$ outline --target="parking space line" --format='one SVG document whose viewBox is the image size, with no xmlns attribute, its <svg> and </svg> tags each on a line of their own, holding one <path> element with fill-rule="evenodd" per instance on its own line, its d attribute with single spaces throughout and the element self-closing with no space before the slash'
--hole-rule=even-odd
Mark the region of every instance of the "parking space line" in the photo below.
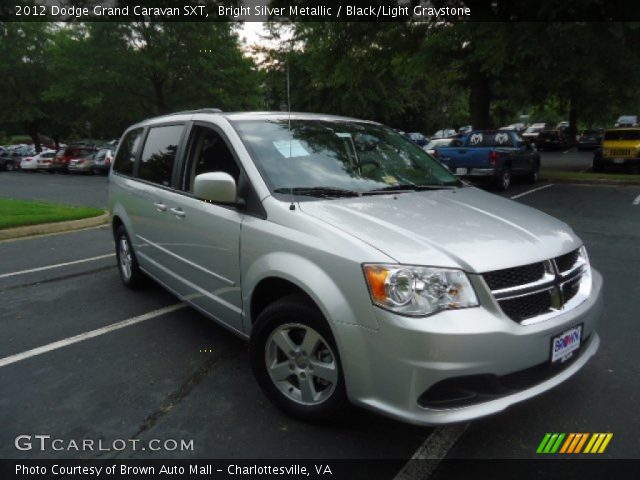
<svg viewBox="0 0 640 480">
<path fill-rule="evenodd" d="M 634 200 L 632 203 L 632 205 L 640 205 L 640 195 L 638 195 Z"/>
<path fill-rule="evenodd" d="M 516 195 L 510 197 L 510 199 L 516 199 L 530 194 L 550 187 L 554 185 L 552 184 L 548 184 L 540 187 L 535 188 Z"/>
<path fill-rule="evenodd" d="M 58 268 L 66 266 L 89 262 L 111 257 L 115 256 L 115 253 L 108 254 L 82 259 L 63 263 L 39 267 L 32 269 L 0 274 L 0 279 L 19 275 L 41 271 Z"/>
<path fill-rule="evenodd" d="M 14 363 L 77 343 L 106 334 L 107 333 L 133 325 L 186 307 L 185 303 L 177 303 L 125 320 L 71 337 L 23 352 L 0 359 L 0 368 Z"/>
<path fill-rule="evenodd" d="M 436 428 L 416 451 L 411 458 L 398 473 L 393 480 L 426 480 L 433 473 L 440 462 L 467 429 L 470 424 L 466 424 L 458 424 L 447 426 L 443 426 Z"/>
</svg>

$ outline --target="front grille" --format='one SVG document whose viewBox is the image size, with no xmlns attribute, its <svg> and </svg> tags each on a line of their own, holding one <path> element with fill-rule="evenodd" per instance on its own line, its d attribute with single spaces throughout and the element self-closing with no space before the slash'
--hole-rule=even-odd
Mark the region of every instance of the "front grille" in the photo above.
<svg viewBox="0 0 640 480">
<path fill-rule="evenodd" d="M 572 269 L 577 262 L 579 257 L 579 248 L 573 251 L 559 257 L 555 259 L 557 267 L 560 272 L 566 272 Z"/>
<path fill-rule="evenodd" d="M 563 298 L 565 303 L 575 297 L 578 292 L 580 288 L 580 283 L 581 277 L 577 277 L 577 278 L 568 282 L 564 284 L 562 288 Z"/>
<path fill-rule="evenodd" d="M 517 286 L 538 281 L 543 277 L 545 271 L 544 264 L 541 262 L 523 266 L 505 269 L 489 272 L 483 274 L 484 279 L 491 290 L 498 290 Z"/>
<path fill-rule="evenodd" d="M 552 305 L 552 298 L 549 290 L 540 292 L 515 298 L 502 300 L 499 301 L 500 306 L 506 315 L 515 321 L 519 322 L 545 313 L 549 311 Z"/>
<path fill-rule="evenodd" d="M 606 148 L 604 154 L 605 152 L 605 156 L 612 157 L 631 157 L 635 156 L 635 153 L 633 149 L 629 148 Z"/>
<path fill-rule="evenodd" d="M 579 292 L 584 270 L 584 262 L 580 257 L 580 250 L 577 249 L 558 257 L 542 262 L 484 273 L 483 277 L 485 281 L 505 315 L 519 323 L 531 323 L 527 320 L 555 311 L 561 310 L 567 302 L 576 297 Z"/>
</svg>

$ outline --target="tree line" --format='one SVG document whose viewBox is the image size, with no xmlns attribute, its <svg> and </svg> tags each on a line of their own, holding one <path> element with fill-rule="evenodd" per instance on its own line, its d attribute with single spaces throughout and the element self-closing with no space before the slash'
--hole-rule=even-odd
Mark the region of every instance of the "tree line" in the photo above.
<svg viewBox="0 0 640 480">
<path fill-rule="evenodd" d="M 292 110 L 340 114 L 380 121 L 405 130 L 430 133 L 439 128 L 469 124 L 477 128 L 492 128 L 515 122 L 522 113 L 534 120 L 569 120 L 572 126 L 608 125 L 619 115 L 640 112 L 640 24 L 612 22 L 538 22 L 504 21 L 517 18 L 514 3 L 506 0 L 465 0 L 483 21 L 455 22 L 444 21 L 371 23 L 359 22 L 298 22 L 270 24 L 268 42 L 248 53 L 239 40 L 240 25 L 232 22 L 188 23 L 172 22 L 0 23 L 0 132 L 28 134 L 37 145 L 43 133 L 57 141 L 75 138 L 117 138 L 128 125 L 153 115 L 193 108 L 218 107 L 224 110 L 283 109 L 290 103 Z M 552 8 L 555 3 L 539 0 L 535 5 Z M 581 0 L 586 6 L 599 0 Z M 314 2 L 294 1 L 301 6 Z"/>
</svg>

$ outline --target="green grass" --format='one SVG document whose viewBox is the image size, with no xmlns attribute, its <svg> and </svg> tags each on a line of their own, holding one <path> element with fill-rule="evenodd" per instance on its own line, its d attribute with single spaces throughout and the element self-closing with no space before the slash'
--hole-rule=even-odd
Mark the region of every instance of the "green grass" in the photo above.
<svg viewBox="0 0 640 480">
<path fill-rule="evenodd" d="M 87 207 L 80 207 L 32 201 L 4 198 L 0 197 L 0 229 L 4 229 L 21 226 L 82 219 L 100 215 L 105 212 L 99 209 Z"/>
<path fill-rule="evenodd" d="M 612 181 L 617 183 L 640 184 L 640 175 L 635 174 L 613 173 L 572 172 L 548 170 L 541 170 L 539 178 L 551 181 L 570 181 L 585 182 L 604 183 L 607 181 Z"/>
</svg>

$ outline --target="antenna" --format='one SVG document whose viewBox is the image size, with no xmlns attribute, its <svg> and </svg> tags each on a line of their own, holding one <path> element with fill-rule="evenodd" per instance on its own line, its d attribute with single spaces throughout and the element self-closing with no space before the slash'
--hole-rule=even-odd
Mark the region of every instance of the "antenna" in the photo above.
<svg viewBox="0 0 640 480">
<path fill-rule="evenodd" d="M 293 158 L 292 157 L 292 142 L 291 119 L 291 112 L 290 89 L 290 55 L 292 50 L 293 44 L 293 37 L 290 38 L 289 45 L 289 49 L 287 53 L 286 70 L 286 83 L 287 99 L 288 121 L 289 145 L 289 159 Z M 295 206 L 293 190 L 293 186 L 291 184 L 290 189 L 290 193 L 291 203 L 289 207 L 291 211 L 295 210 Z"/>
</svg>

